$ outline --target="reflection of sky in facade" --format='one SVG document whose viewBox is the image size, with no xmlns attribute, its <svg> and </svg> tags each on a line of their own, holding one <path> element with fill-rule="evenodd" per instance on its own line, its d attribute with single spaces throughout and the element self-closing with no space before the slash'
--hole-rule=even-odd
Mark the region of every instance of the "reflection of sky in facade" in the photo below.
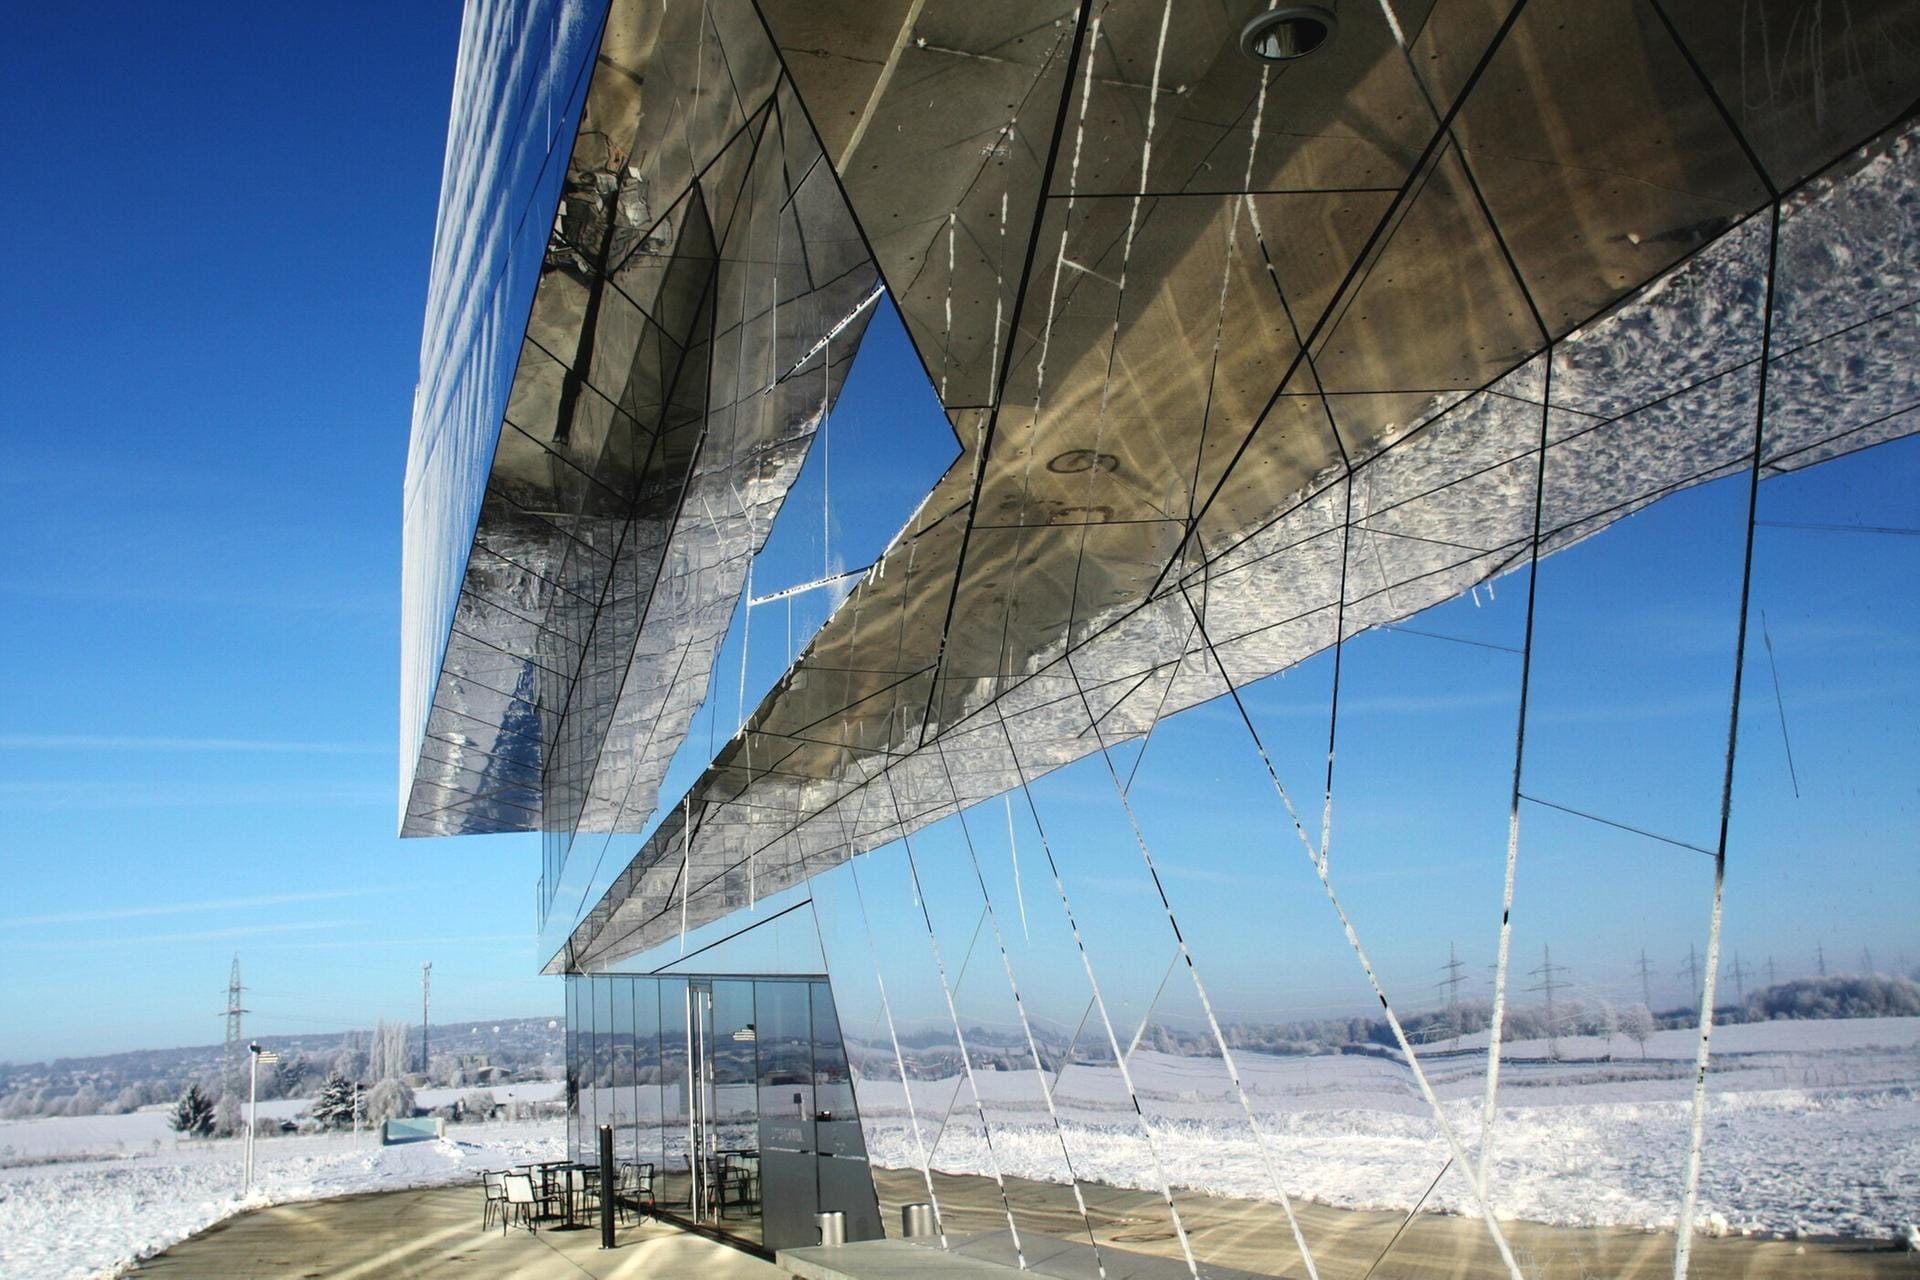
<svg viewBox="0 0 1920 1280">
<path fill-rule="evenodd" d="M 650 790 L 568 858 L 542 946 L 560 967 L 830 971 L 869 1091 L 927 1080 L 954 1165 L 984 1172 L 996 1127 L 1022 1173 L 1057 1176 L 1045 1141 L 1117 1113 L 1131 1043 L 1153 1077 L 1132 1101 L 1166 1130 L 1191 1119 L 1227 1146 L 1283 1091 L 1336 1130 L 1346 1105 L 1405 1128 L 1427 1169 L 1490 1172 L 1497 1103 L 1581 1103 L 1554 1041 L 1574 1004 L 1669 1009 L 1680 1044 L 1630 1082 L 1672 1120 L 1633 1153 L 1653 1169 L 1691 1138 L 1684 1205 L 1692 1214 L 1708 1089 L 1685 1028 L 1723 943 L 1721 1006 L 1771 978 L 1906 963 L 1915 876 L 1907 781 L 1916 732 L 1913 396 L 1912 137 L 1887 134 L 1801 192 L 1780 193 L 1891 119 L 1868 101 L 1747 143 L 1699 60 L 1730 76 L 1724 30 L 1680 31 L 1634 6 L 1515 10 L 1465 80 L 1370 22 L 1339 46 L 1343 94 L 1252 73 L 1205 34 L 1177 32 L 1171 61 L 1221 120 L 1181 104 L 1156 128 L 1118 102 L 1169 47 L 1148 6 L 1113 5 L 1086 37 L 1086 92 L 1106 119 L 1087 171 L 1024 164 L 1062 151 L 1083 42 L 1071 23 L 1008 59 L 975 58 L 1001 37 L 987 16 L 924 54 L 909 18 L 893 51 L 938 78 L 943 110 L 782 63 L 809 122 L 777 145 L 823 153 L 839 184 L 810 244 L 847 216 L 891 290 L 831 431 L 824 427 L 745 589 L 749 597 L 883 557 L 831 618 L 839 589 L 739 609 L 720 640 L 731 577 L 695 603 L 705 703 L 679 748 L 649 833 L 605 836 L 651 808 Z M 1510 1058 L 1400 1023 L 1506 982 Z M 1010 163 L 900 180 L 966 138 L 967 102 L 1007 99 Z M 1296 150 L 1332 99 L 1365 110 L 1416 159 Z M 698 52 L 712 31 L 737 56 L 781 41 L 783 6 L 733 29 L 723 4 L 662 19 Z M 1048 1130 L 1054 1101 L 1020 1073 L 1035 1040 L 1081 1064 L 1086 1110 Z M 1323 1018 L 1352 1031 L 1269 1036 L 1244 1087 L 1221 1031 Z M 1457 6 L 1426 14 L 1419 40 L 1437 49 L 1480 47 Z M 705 174 L 709 153 L 691 131 L 650 141 Z M 1028 250 L 1017 280 L 983 246 L 1012 230 Z M 1245 149 L 1243 188 L 1196 156 Z M 678 736 L 694 695 L 677 683 L 673 714 L 648 715 Z M 1555 75 L 1600 48 L 1614 54 L 1591 79 Z M 1724 932 L 1717 913 L 1716 850 L 1732 871 Z M 1376 202 L 1332 181 L 1389 173 Z M 1611 1023 L 1584 1061 L 1614 1072 Z M 775 284 L 763 331 L 795 319 Z M 1850 1066 L 1884 1084 L 1879 1043 Z M 1737 1050 L 1715 1063 L 1716 1091 L 1744 1068 Z M 1287 142 L 1260 132 L 1270 90 Z M 1516 1136 L 1507 1163 L 1552 1165 Z M 785 464 L 747 524 L 786 492 Z M 1736 769 L 1728 710 L 1745 697 Z M 1252 1194 L 1285 1197 L 1271 1167 Z M 1139 1152 L 1115 1164 L 1140 1185 Z"/>
<path fill-rule="evenodd" d="M 1638 1001 L 1643 948 L 1656 1007 L 1686 1003 L 1688 944 L 1702 954 L 1722 786 L 1747 492 L 1741 474 L 1670 497 L 1544 562 L 1536 610 L 1514 944 L 1517 986 L 1549 946 L 1576 998 Z M 1914 527 L 1918 444 L 1910 438 L 1763 483 L 1757 513 L 1749 664 L 1733 810 L 1724 992 L 1813 971 L 1818 946 L 1834 971 L 1857 969 L 1867 947 L 1889 968 L 1920 958 L 1905 904 L 1918 891 L 1908 796 L 1920 664 L 1916 553 L 1911 537 L 1800 526 Z M 1342 651 L 1330 867 L 1390 995 L 1413 1011 L 1438 1005 L 1451 947 L 1465 964 L 1463 998 L 1488 993 L 1505 847 L 1527 592 L 1525 568 L 1399 624 L 1351 639 Z M 1160 723 L 1142 757 L 1137 741 L 1112 750 L 1123 777 L 1140 762 L 1130 795 L 1172 902 L 1225 1017 L 1267 1022 L 1365 1011 L 1374 1003 L 1229 702 L 1213 701 Z M 951 440 L 889 315 L 874 326 L 830 428 L 833 542 L 821 550 L 820 451 L 813 455 L 754 570 L 757 593 L 865 563 L 916 497 L 912 465 L 929 475 L 949 458 Z M 1016 794 L 917 834 L 918 870 L 943 950 L 972 957 L 999 986 L 994 1021 L 1011 1021 L 965 843 L 970 833 L 1023 988 L 1042 1017 L 1072 1023 L 1087 997 L 1024 800 Z M 1035 782 L 1034 797 L 1096 965 L 1144 1012 L 1174 953 L 1166 922 L 1102 763 L 1092 758 Z M 1332 652 L 1242 691 L 1284 784 L 1317 839 L 1324 791 Z M 882 957 L 926 957 L 928 944 L 898 845 L 860 861 L 874 943 Z M 794 596 L 790 646 L 786 601 L 753 610 L 744 698 L 753 707 L 824 618 L 832 592 Z M 743 608 L 728 631 L 713 687 L 662 792 L 678 796 L 739 721 Z M 810 967 L 811 910 L 724 952 L 740 969 Z M 812 881 L 827 923 L 827 959 L 869 960 L 844 867 Z M 896 993 L 896 1017 L 937 1023 L 946 1016 L 932 978 Z M 1160 1007 L 1197 1020 L 1191 991 L 1169 982 Z M 690 950 L 752 923 L 744 914 L 695 932 Z M 1008 806 L 1023 867 L 1016 890 L 1007 846 Z M 805 887 L 767 899 L 766 914 L 806 897 Z M 1783 709 L 1795 767 L 1790 779 L 1780 724 Z M 585 902 L 620 869 L 602 865 Z M 671 944 L 642 959 L 665 964 L 679 951 Z M 1017 928 L 1023 900 L 1033 942 Z"/>
<path fill-rule="evenodd" d="M 1542 803 L 1523 806 L 1514 969 L 1533 969 L 1547 944 L 1578 997 L 1639 1000 L 1638 954 L 1646 949 L 1656 1006 L 1685 1003 L 1687 944 L 1703 949 L 1712 860 L 1702 853 L 1562 813 L 1555 804 L 1709 850 L 1717 837 L 1746 496 L 1743 476 L 1677 495 L 1542 563 L 1523 792 Z M 1749 988 L 1771 958 L 1781 978 L 1813 972 L 1818 945 L 1835 971 L 1855 969 L 1866 946 L 1888 967 L 1920 958 L 1907 905 L 1918 891 L 1909 795 L 1920 662 L 1917 548 L 1907 536 L 1765 526 L 1756 530 L 1752 634 L 1733 813 L 1725 964 L 1738 953 Z M 1390 995 L 1414 1010 L 1438 1004 L 1450 945 L 1468 965 L 1463 996 L 1487 993 L 1504 857 L 1526 599 L 1525 570 L 1407 621 L 1351 640 L 1343 651 L 1330 865 Z M 1157 726 L 1129 795 L 1223 1016 L 1270 1022 L 1364 1011 L 1374 1003 L 1229 703 L 1214 701 Z M 1099 973 L 1144 1008 L 1174 952 L 1167 925 L 1103 766 L 1093 758 L 1034 783 L 1034 797 Z M 1023 883 L 1014 889 L 1002 801 L 971 810 L 967 822 L 1028 1000 L 1071 1023 L 1087 999 L 1026 804 L 1012 802 Z M 1758 519 L 1780 524 L 1913 527 L 1919 442 L 1909 439 L 1763 484 Z M 1333 654 L 1325 653 L 1242 694 L 1310 831 L 1319 829 Z M 989 937 L 974 942 L 981 897 L 959 825 L 950 819 L 914 837 L 922 885 L 944 948 L 973 955 L 1005 993 Z M 900 849 L 897 845 L 860 860 L 867 913 L 883 957 L 924 957 L 928 946 Z M 805 581 L 821 563 L 804 479 L 756 572 L 757 582 Z M 829 960 L 843 946 L 864 966 L 866 942 L 844 867 L 811 882 L 827 914 Z M 785 609 L 755 611 L 748 697 L 786 665 Z M 885 453 L 848 448 L 835 455 L 835 492 L 861 493 L 892 465 Z M 944 1021 L 935 982 L 896 992 L 896 1017 Z M 716 697 L 723 733 L 734 716 L 740 621 L 735 619 Z M 747 969 L 776 960 L 771 940 L 742 941 L 731 954 Z M 786 958 L 807 954 L 805 919 L 782 922 Z M 1782 745 L 1778 705 L 1784 705 L 1801 794 L 1795 798 Z M 736 915 L 694 935 L 689 949 L 751 923 Z M 1763 610 L 1781 679 L 1777 705 L 1758 620 Z M 1128 743 L 1112 751 L 1124 777 L 1140 752 Z M 1169 982 L 1168 998 L 1197 1018 L 1191 995 Z M 1015 904 L 1024 897 L 1033 943 L 1022 936 Z M 678 952 L 672 944 L 642 959 L 663 964 Z M 792 892 L 767 901 L 768 915 L 796 899 Z"/>
</svg>

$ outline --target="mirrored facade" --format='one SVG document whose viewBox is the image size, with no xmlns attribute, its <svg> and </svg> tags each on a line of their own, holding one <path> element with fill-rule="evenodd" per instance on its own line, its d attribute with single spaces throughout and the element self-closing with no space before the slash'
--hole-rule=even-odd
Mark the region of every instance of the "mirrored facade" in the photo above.
<svg viewBox="0 0 1920 1280">
<path fill-rule="evenodd" d="M 567 978 L 569 1147 L 573 1160 L 597 1163 L 601 1128 L 612 1128 L 616 1162 L 637 1167 L 659 1210 L 769 1250 L 817 1242 L 815 1213 L 841 1211 L 850 1240 L 880 1238 L 878 1209 L 832 993 L 825 977 L 596 975 Z"/>
<path fill-rule="evenodd" d="M 1920 152 L 1908 109 L 1920 95 L 1920 6 L 1760 4 L 1454 0 L 1321 10 L 1327 41 L 1298 60 L 1260 62 L 1240 37 L 1271 5 L 1134 0 L 1031 6 L 612 2 L 603 19 L 517 356 L 500 362 L 502 397 L 464 420 L 475 463 L 444 484 L 472 535 L 433 525 L 458 590 L 409 571 L 409 604 L 444 654 L 409 683 L 406 832 L 541 830 L 547 972 L 567 975 L 575 1150 L 604 1122 L 685 1211 L 773 1247 L 810 1238 L 715 1157 L 756 1151 L 895 1230 L 902 1204 L 932 1203 L 939 1246 L 1024 1268 L 1043 1257 L 1153 1274 L 1505 1277 L 1897 1273 L 1901 1235 L 1919 1218 L 1920 842 L 1912 786 L 1920 760 Z M 897 419 L 952 433 L 954 459 L 871 563 L 837 563 L 830 512 L 871 503 L 888 451 L 827 465 L 820 440 L 876 314 L 905 330 Z M 778 554 L 794 518 L 820 521 L 818 581 Z M 749 655 L 771 646 L 783 673 L 749 703 Z M 830 602 L 797 631 L 776 612 L 809 591 Z"/>
</svg>

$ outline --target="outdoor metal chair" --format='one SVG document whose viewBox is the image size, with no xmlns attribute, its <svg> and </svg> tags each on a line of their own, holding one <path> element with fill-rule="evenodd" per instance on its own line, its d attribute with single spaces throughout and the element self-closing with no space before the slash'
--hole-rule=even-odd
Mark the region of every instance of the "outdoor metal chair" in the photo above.
<svg viewBox="0 0 1920 1280">
<path fill-rule="evenodd" d="M 717 1214 L 726 1218 L 729 1206 L 744 1209 L 758 1202 L 759 1160 L 757 1155 L 735 1152 L 720 1156 L 714 1187 Z"/>
<path fill-rule="evenodd" d="M 502 1219 L 503 1236 L 509 1223 L 515 1221 L 524 1224 L 530 1233 L 536 1230 L 536 1218 L 541 1216 L 547 1202 L 536 1190 L 531 1176 L 524 1174 L 508 1174 L 503 1179 L 507 1212 Z"/>
<path fill-rule="evenodd" d="M 484 1200 L 483 1213 L 483 1230 L 489 1229 L 495 1214 L 500 1215 L 504 1219 L 507 1209 L 506 1189 L 504 1185 L 505 1171 L 490 1171 L 482 1172 L 482 1179 Z"/>
<path fill-rule="evenodd" d="M 627 1214 L 637 1221 L 641 1212 L 652 1214 L 655 1208 L 655 1196 L 653 1187 L 654 1167 L 652 1162 L 625 1162 L 620 1165 L 615 1196 L 616 1216 Z"/>
</svg>

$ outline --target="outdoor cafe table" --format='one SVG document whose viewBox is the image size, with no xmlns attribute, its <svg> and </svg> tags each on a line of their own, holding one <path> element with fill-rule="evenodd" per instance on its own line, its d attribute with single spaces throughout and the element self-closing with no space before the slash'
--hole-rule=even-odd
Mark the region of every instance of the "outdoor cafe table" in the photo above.
<svg viewBox="0 0 1920 1280">
<path fill-rule="evenodd" d="M 561 1212 L 556 1215 L 543 1215 L 561 1217 L 564 1226 L 574 1226 L 573 1197 L 569 1178 L 561 1177 L 557 1189 L 555 1185 L 555 1174 L 574 1167 L 574 1162 L 564 1159 L 556 1160 L 523 1162 L 512 1167 L 526 1170 L 531 1177 L 537 1178 L 542 1202 L 547 1202 L 557 1198 L 561 1203 Z"/>
</svg>

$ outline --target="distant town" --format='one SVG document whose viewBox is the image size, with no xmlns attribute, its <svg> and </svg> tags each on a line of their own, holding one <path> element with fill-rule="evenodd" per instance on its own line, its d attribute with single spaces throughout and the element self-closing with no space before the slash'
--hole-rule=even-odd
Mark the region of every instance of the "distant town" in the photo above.
<svg viewBox="0 0 1920 1280">
<path fill-rule="evenodd" d="M 384 1022 L 369 1030 L 255 1037 L 263 1047 L 277 1051 L 281 1060 L 259 1078 L 260 1099 L 317 1097 L 330 1077 L 372 1086 L 391 1077 L 411 1088 L 467 1088 L 478 1090 L 515 1083 L 559 1079 L 564 1073 L 564 1024 L 558 1015 L 467 1022 L 430 1028 L 430 1061 L 419 1069 L 420 1026 Z M 225 1046 L 219 1043 L 180 1048 L 136 1050 L 115 1054 L 19 1064 L 0 1063 L 0 1119 L 128 1113 L 159 1104 L 173 1105 L 195 1085 L 217 1104 L 231 1070 Z"/>
</svg>

